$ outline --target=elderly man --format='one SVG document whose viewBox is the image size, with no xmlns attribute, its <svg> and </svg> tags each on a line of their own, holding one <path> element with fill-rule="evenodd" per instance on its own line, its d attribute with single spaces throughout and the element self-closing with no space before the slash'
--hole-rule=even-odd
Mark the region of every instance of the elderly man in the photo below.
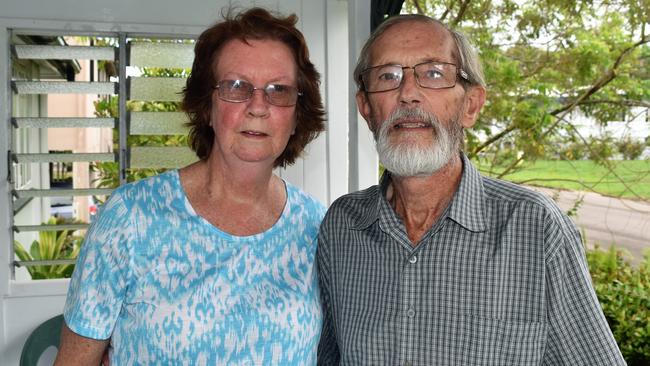
<svg viewBox="0 0 650 366">
<path fill-rule="evenodd" d="M 379 157 L 386 170 L 379 185 L 345 196 L 334 202 L 322 224 L 319 238 L 318 261 L 325 323 L 319 349 L 319 365 L 625 365 L 624 361 L 607 324 L 593 290 L 580 237 L 573 224 L 547 197 L 506 182 L 482 177 L 463 153 L 463 129 L 472 127 L 485 100 L 485 84 L 477 57 L 463 35 L 428 17 L 411 15 L 389 18 L 372 35 L 363 48 L 354 75 L 359 88 L 357 95 L 358 108 L 375 137 Z"/>
</svg>

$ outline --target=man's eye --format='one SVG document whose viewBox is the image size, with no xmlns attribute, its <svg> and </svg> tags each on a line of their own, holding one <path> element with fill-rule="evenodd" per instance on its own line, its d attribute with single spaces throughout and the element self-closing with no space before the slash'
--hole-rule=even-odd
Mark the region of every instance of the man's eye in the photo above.
<svg viewBox="0 0 650 366">
<path fill-rule="evenodd" d="M 388 72 L 387 73 L 383 73 L 378 76 L 378 79 L 382 81 L 388 81 L 399 80 L 400 78 L 400 74 L 396 73 Z"/>
<path fill-rule="evenodd" d="M 439 79 L 444 77 L 443 73 L 439 70 L 433 69 L 426 71 L 424 76 L 429 79 Z"/>
</svg>

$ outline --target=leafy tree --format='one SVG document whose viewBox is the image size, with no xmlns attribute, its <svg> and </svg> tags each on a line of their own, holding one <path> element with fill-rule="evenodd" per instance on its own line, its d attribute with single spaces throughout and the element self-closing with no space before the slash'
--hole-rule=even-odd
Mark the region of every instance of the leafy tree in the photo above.
<svg viewBox="0 0 650 366">
<path fill-rule="evenodd" d="M 505 0 L 497 2 L 486 0 L 407 0 L 404 5 L 405 12 L 430 15 L 464 31 L 476 46 L 482 60 L 488 86 L 487 102 L 475 127 L 467 132 L 467 153 L 471 158 L 483 160 L 482 165 L 499 164 L 499 177 L 526 166 L 520 163 L 548 157 L 569 157 L 559 140 L 583 145 L 586 151 L 582 152 L 573 147 L 576 157 L 589 156 L 605 166 L 611 167 L 610 154 L 601 154 L 612 149 L 602 149 L 603 144 L 613 143 L 610 136 L 604 136 L 601 143 L 595 143 L 594 137 L 581 136 L 572 123 L 572 118 L 579 114 L 590 118 L 604 126 L 639 107 L 650 108 L 650 0 L 595 1 L 591 0 Z"/>
</svg>

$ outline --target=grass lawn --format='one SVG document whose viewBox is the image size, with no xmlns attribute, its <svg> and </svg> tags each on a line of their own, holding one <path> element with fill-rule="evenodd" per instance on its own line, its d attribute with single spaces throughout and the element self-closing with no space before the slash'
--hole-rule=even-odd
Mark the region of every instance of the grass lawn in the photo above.
<svg viewBox="0 0 650 366">
<path fill-rule="evenodd" d="M 650 160 L 620 161 L 611 161 L 612 173 L 606 168 L 591 161 L 539 161 L 532 163 L 522 163 L 519 171 L 507 175 L 502 178 L 516 183 L 571 190 L 591 191 L 609 196 L 648 200 L 650 200 Z M 487 175 L 496 176 L 499 172 L 498 168 L 491 172 L 486 169 L 490 167 L 479 165 L 482 172 Z"/>
</svg>

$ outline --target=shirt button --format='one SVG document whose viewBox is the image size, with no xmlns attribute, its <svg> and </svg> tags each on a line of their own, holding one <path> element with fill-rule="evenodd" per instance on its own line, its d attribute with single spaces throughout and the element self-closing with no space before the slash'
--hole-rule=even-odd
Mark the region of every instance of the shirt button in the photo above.
<svg viewBox="0 0 650 366">
<path fill-rule="evenodd" d="M 413 255 L 415 256 L 410 257 L 408 260 L 411 264 L 415 264 L 417 261 L 417 256 Z"/>
<path fill-rule="evenodd" d="M 413 308 L 409 308 L 407 311 L 407 315 L 409 318 L 413 318 L 415 315 L 415 310 Z"/>
</svg>

